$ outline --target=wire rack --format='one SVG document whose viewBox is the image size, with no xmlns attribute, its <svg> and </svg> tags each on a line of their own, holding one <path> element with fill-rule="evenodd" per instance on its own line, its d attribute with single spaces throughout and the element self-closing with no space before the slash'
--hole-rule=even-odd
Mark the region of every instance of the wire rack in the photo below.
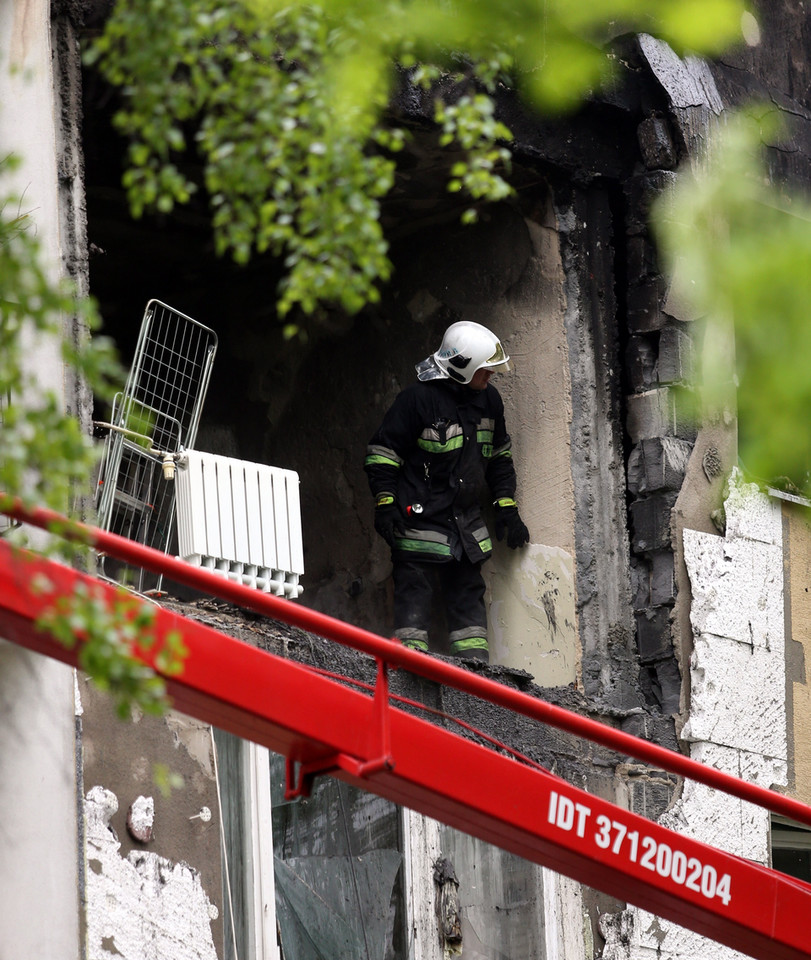
<svg viewBox="0 0 811 960">
<path fill-rule="evenodd" d="M 103 451 L 96 496 L 99 527 L 165 552 L 169 549 L 174 526 L 175 504 L 175 483 L 164 478 L 161 453 L 175 453 L 194 445 L 218 342 L 213 330 L 157 300 L 150 300 L 146 307 L 133 360 L 124 391 L 115 398 L 110 422 L 116 427 L 149 438 L 141 442 L 115 429 L 108 434 Z M 161 590 L 162 576 L 103 557 L 99 561 L 101 575 L 144 593 Z"/>
</svg>

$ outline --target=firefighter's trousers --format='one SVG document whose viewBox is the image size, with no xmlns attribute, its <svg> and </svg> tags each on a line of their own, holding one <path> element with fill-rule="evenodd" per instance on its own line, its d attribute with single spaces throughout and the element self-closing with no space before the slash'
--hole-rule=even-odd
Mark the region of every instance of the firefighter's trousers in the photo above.
<svg viewBox="0 0 811 960">
<path fill-rule="evenodd" d="M 485 586 L 481 571 L 482 563 L 474 564 L 467 559 L 438 562 L 394 558 L 394 616 L 395 636 L 408 646 L 427 652 L 430 648 L 429 637 L 434 597 L 438 598 L 445 612 L 451 655 L 488 660 L 487 623 L 485 599 Z"/>
</svg>

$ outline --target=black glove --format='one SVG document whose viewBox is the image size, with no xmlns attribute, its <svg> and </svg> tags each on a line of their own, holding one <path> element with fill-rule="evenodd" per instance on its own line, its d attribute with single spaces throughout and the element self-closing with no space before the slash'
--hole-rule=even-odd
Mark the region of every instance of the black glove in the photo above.
<svg viewBox="0 0 811 960">
<path fill-rule="evenodd" d="M 394 502 L 376 506 L 374 516 L 374 526 L 376 531 L 387 543 L 390 547 L 394 546 L 395 535 L 403 535 L 404 531 L 403 523 L 404 519 L 400 507 Z"/>
<path fill-rule="evenodd" d="M 503 540 L 506 534 L 507 546 L 512 549 L 519 548 L 529 541 L 529 531 L 519 515 L 517 506 L 496 506 L 496 535 L 499 541 Z"/>
</svg>

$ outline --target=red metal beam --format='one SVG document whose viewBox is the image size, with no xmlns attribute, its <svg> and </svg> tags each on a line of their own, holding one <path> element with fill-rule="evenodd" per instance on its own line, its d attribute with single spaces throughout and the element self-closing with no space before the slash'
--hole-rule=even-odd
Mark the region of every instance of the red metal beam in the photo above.
<svg viewBox="0 0 811 960">
<path fill-rule="evenodd" d="M 398 709 L 381 710 L 381 696 L 374 698 L 158 607 L 155 624 L 159 638 L 180 629 L 190 653 L 183 676 L 168 681 L 176 708 L 283 754 L 310 770 L 329 770 L 335 776 L 614 895 L 754 957 L 798 960 L 811 956 L 811 887 L 673 832 L 575 788 L 548 773 L 525 766 Z M 70 594 L 80 582 L 113 596 L 115 589 L 62 566 L 39 559 L 27 559 L 0 542 L 0 634 L 17 643 L 72 664 L 77 656 L 37 630 L 34 622 L 50 601 L 32 588 L 38 574 L 46 574 L 58 594 Z M 440 662 L 402 649 L 397 643 L 343 625 L 359 648 L 373 638 L 374 656 L 429 676 Z M 312 629 L 314 613 L 282 599 L 270 615 Z M 255 593 L 209 574 L 204 580 L 207 592 L 245 603 L 243 592 Z M 473 692 L 483 678 L 443 663 L 456 686 Z M 177 580 L 176 571 L 165 556 L 160 569 Z M 535 716 L 527 703 L 521 712 Z"/>
<path fill-rule="evenodd" d="M 273 596 L 228 580 L 223 577 L 117 535 L 83 524 L 69 522 L 59 514 L 43 508 L 27 509 L 18 499 L 0 511 L 22 522 L 45 529 L 55 529 L 65 538 L 93 546 L 98 552 L 108 554 L 203 592 L 366 653 L 393 666 L 403 668 L 441 684 L 461 690 L 500 706 L 681 776 L 686 777 L 797 821 L 811 827 L 811 807 L 794 799 L 745 781 L 695 761 L 686 756 L 523 693 L 466 670 L 407 648 L 396 642 L 282 598 Z"/>
</svg>

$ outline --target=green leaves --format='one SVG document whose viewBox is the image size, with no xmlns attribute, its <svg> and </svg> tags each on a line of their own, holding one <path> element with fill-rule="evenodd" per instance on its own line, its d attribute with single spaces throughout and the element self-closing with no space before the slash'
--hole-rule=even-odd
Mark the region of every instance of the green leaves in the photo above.
<svg viewBox="0 0 811 960">
<path fill-rule="evenodd" d="M 164 675 L 171 676 L 181 673 L 187 650 L 178 631 L 171 631 L 159 639 L 155 632 L 155 606 L 121 589 L 111 600 L 101 585 L 89 587 L 80 582 L 72 596 L 53 594 L 50 608 L 37 622 L 38 629 L 46 632 L 71 650 L 79 643 L 78 664 L 99 688 L 110 692 L 114 699 L 118 715 L 123 719 L 129 718 L 134 707 L 148 714 L 163 715 L 167 706 L 165 681 L 146 661 L 151 660 Z M 44 593 L 49 593 L 49 584 L 45 582 L 40 586 Z"/>
<path fill-rule="evenodd" d="M 678 53 L 699 53 L 711 54 L 718 53 L 741 41 L 741 19 L 745 11 L 745 5 L 737 0 L 673 0 L 673 2 L 659 4 L 656 21 L 651 31 L 668 41 Z"/>
<path fill-rule="evenodd" d="M 125 107 L 116 118 L 118 128 L 132 138 L 124 183 L 135 216 L 150 208 L 166 212 L 187 201 L 197 186 L 184 176 L 172 158 L 187 146 L 181 129 L 193 129 L 194 145 L 204 161 L 203 183 L 209 194 L 217 250 L 245 264 L 255 252 L 269 251 L 284 259 L 287 275 L 279 291 L 278 312 L 283 318 L 295 305 L 308 313 L 327 302 L 353 313 L 378 297 L 376 284 L 389 276 L 390 266 L 380 224 L 378 198 L 391 189 L 394 161 L 370 150 L 381 103 L 369 110 L 366 101 L 384 64 L 379 59 L 360 74 L 331 56 L 335 49 L 351 51 L 350 31 L 339 32 L 320 10 L 289 9 L 261 21 L 250 7 L 235 2 L 226 8 L 207 0 L 191 5 L 182 0 L 143 0 L 135 4 L 120 4 L 91 55 L 113 83 L 124 82 Z M 388 150 L 395 149 L 398 138 L 380 136 Z M 146 38 L 158 33 L 157 50 Z"/>
<path fill-rule="evenodd" d="M 811 379 L 808 374 L 811 339 L 808 305 L 811 301 L 811 204 L 797 196 L 780 197 L 769 185 L 761 154 L 762 143 L 774 143 L 779 136 L 776 111 L 765 106 L 739 116 L 715 137 L 712 150 L 692 175 L 683 174 L 675 194 L 663 198 L 656 210 L 659 237 L 681 293 L 704 318 L 706 340 L 700 384 L 706 412 L 733 411 L 736 395 L 741 461 L 751 478 L 810 492 L 811 436 L 806 426 L 811 405 Z"/>
<path fill-rule="evenodd" d="M 448 190 L 455 193 L 464 189 L 473 200 L 500 200 L 514 192 L 503 175 L 509 173 L 511 157 L 510 151 L 500 144 L 512 140 L 512 134 L 506 126 L 495 119 L 494 103 L 490 97 L 482 93 L 471 96 L 463 96 L 450 106 L 438 99 L 435 106 L 435 119 L 441 128 L 440 144 L 445 147 L 457 143 L 465 153 L 465 159 L 455 162 L 451 168 L 451 178 L 448 182 Z M 477 216 L 476 208 L 472 207 L 463 213 L 463 222 L 474 222 Z"/>
<path fill-rule="evenodd" d="M 64 358 L 101 398 L 110 397 L 124 377 L 109 339 L 96 335 L 100 322 L 93 301 L 79 299 L 69 284 L 54 284 L 44 270 L 34 226 L 17 197 L 7 196 L 0 201 L 0 401 L 1 444 L 0 449 L 0 491 L 22 497 L 25 502 L 66 512 L 75 486 L 86 492 L 96 457 L 90 438 L 84 435 L 77 420 L 64 413 L 65 400 L 60 391 L 44 383 L 29 361 L 34 344 L 54 343 Z M 64 337 L 64 321 L 67 316 L 78 317 L 78 327 L 85 332 L 74 340 Z M 0 161 L 0 178 L 16 162 L 7 157 Z"/>
<path fill-rule="evenodd" d="M 124 182 L 135 217 L 149 209 L 167 212 L 187 201 L 198 186 L 182 173 L 177 159 L 193 141 L 204 162 L 203 184 L 209 193 L 217 250 L 245 264 L 255 252 L 269 251 L 282 258 L 287 272 L 276 303 L 281 318 L 297 307 L 310 314 L 324 304 L 334 304 L 351 313 L 379 298 L 378 287 L 391 273 L 381 226 L 379 201 L 393 186 L 394 154 L 407 136 L 386 114 L 396 80 L 396 63 L 415 68 L 413 81 L 432 91 L 439 78 L 449 77 L 458 85 L 451 102 L 434 97 L 442 143 L 464 154 L 455 164 L 447 188 L 483 202 L 507 197 L 511 132 L 496 119 L 493 97 L 498 82 L 513 82 L 536 105 L 551 112 L 570 108 L 610 76 L 612 62 L 603 47 L 609 37 L 623 30 L 656 29 L 681 46 L 712 47 L 740 30 L 740 0 L 702 0 L 701 16 L 693 16 L 690 0 L 600 0 L 586 6 L 550 0 L 541 7 L 526 0 L 457 0 L 451 7 L 432 0 L 334 0 L 322 6 L 298 0 L 234 0 L 225 6 L 212 0 L 141 0 L 118 5 L 88 57 L 125 96 L 116 124 L 131 142 Z M 463 219 L 475 220 L 476 207 L 470 206 Z"/>
<path fill-rule="evenodd" d="M 17 198 L 8 196 L 0 204 L 0 433 L 0 500 L 18 496 L 29 506 L 46 506 L 63 513 L 68 512 L 73 494 L 89 495 L 97 452 L 76 418 L 64 413 L 65 399 L 57 389 L 50 388 L 30 361 L 33 346 L 61 348 L 62 357 L 99 397 L 109 399 L 124 379 L 109 340 L 96 334 L 100 322 L 92 301 L 79 299 L 68 284 L 54 284 L 44 270 L 34 227 Z M 128 716 L 133 705 L 153 714 L 166 710 L 165 682 L 138 657 L 157 644 L 153 633 L 154 607 L 123 592 L 111 605 L 102 591 L 79 587 L 73 595 L 53 597 L 53 604 L 39 625 L 71 649 L 80 641 L 79 664 L 102 689 L 111 690 L 121 716 Z M 152 653 L 156 665 L 168 676 L 180 669 L 185 651 L 179 635 L 167 635 Z M 82 547 L 60 539 L 65 530 L 52 526 L 48 550 L 75 561 Z M 75 339 L 65 339 L 65 317 L 75 316 L 84 332 Z M 0 163 L 0 175 L 15 163 L 8 157 Z M 47 594 L 50 584 L 41 581 L 40 588 Z"/>
<path fill-rule="evenodd" d="M 442 143 L 463 155 L 455 161 L 447 188 L 482 203 L 507 197 L 511 132 L 496 119 L 493 96 L 499 84 L 512 84 L 536 107 L 551 113 L 572 108 L 611 76 L 613 63 L 605 45 L 616 34 L 641 30 L 661 34 L 679 49 L 715 50 L 739 35 L 743 0 L 600 0 L 585 5 L 559 0 L 455 0 L 331 0 L 321 5 L 299 0 L 138 0 L 117 3 L 103 33 L 85 57 L 122 91 L 124 105 L 114 122 L 131 143 L 124 182 L 134 216 L 151 209 L 168 213 L 204 185 L 210 198 L 216 249 L 243 264 L 256 252 L 270 251 L 283 259 L 287 274 L 278 292 L 277 311 L 282 318 L 295 308 L 309 314 L 330 303 L 352 313 L 376 299 L 391 270 L 380 222 L 380 200 L 393 187 L 396 153 L 408 135 L 387 112 L 398 77 L 397 66 L 412 70 L 411 81 L 433 94 Z M 205 168 L 199 184 L 184 172 L 178 158 L 191 148 L 198 152 Z M 462 219 L 476 219 L 473 204 Z M 439 95 L 440 81 L 451 98 Z"/>
</svg>

